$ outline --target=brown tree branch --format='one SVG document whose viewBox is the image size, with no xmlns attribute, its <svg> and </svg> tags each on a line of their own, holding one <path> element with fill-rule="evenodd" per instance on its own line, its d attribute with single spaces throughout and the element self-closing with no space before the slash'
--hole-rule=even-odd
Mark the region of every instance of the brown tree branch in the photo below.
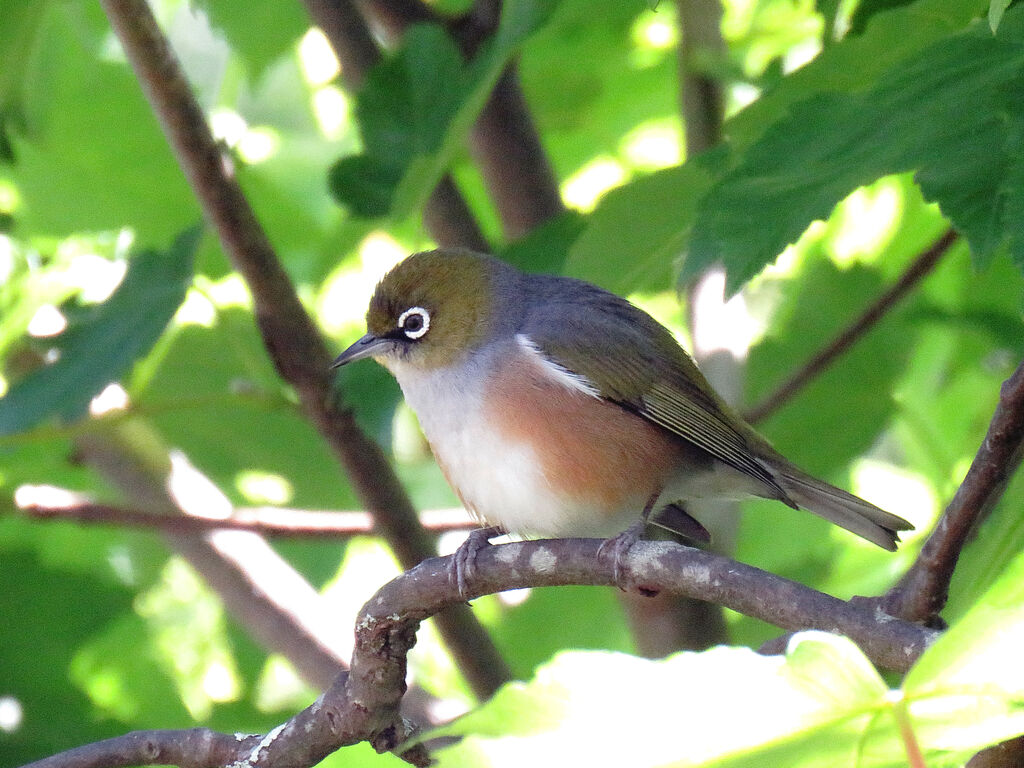
<svg viewBox="0 0 1024 768">
<path fill-rule="evenodd" d="M 411 733 L 411 726 L 398 711 L 405 691 L 406 659 L 420 622 L 465 599 L 450 577 L 450 558 L 432 558 L 388 583 L 363 607 L 356 625 L 356 643 L 349 674 L 338 679 L 314 704 L 257 741 L 251 736 L 239 741 L 234 755 L 224 737 L 203 731 L 202 752 L 173 755 L 179 764 L 190 767 L 227 765 L 242 761 L 250 767 L 306 768 L 342 746 L 368 740 L 379 751 L 396 749 Z M 718 555 L 666 542 L 639 542 L 626 553 L 621 564 L 622 582 L 643 591 L 662 590 L 718 603 L 789 629 L 815 629 L 846 634 L 878 665 L 905 671 L 938 634 L 911 623 L 879 615 L 871 608 L 845 602 L 802 585 Z M 614 565 L 599 553 L 601 540 L 562 539 L 513 543 L 486 548 L 478 553 L 474 575 L 467 581 L 470 599 L 512 588 L 571 585 L 614 585 Z M 98 753 L 106 743 L 107 761 L 79 759 L 88 746 L 32 764 L 31 768 L 93 768 L 152 763 L 151 753 L 162 754 L 157 746 L 147 751 L 136 748 L 125 758 L 126 747 L 114 740 L 92 745 Z M 402 756 L 416 765 L 426 764 L 427 754 L 421 748 Z M 163 737 L 150 733 L 126 737 L 162 743 Z M 217 754 L 218 763 L 205 758 L 215 746 Z M 124 751 L 110 749 L 112 743 Z"/>
<path fill-rule="evenodd" d="M 265 345 L 281 377 L 294 387 L 305 415 L 326 440 L 347 471 L 353 487 L 405 569 L 433 554 L 433 540 L 420 525 L 416 514 L 383 453 L 359 428 L 350 409 L 341 406 L 329 367 L 331 355 L 302 304 L 230 168 L 214 140 L 202 112 L 167 42 L 145 0 L 103 0 L 102 4 L 173 151 L 232 264 L 244 276 L 253 297 L 256 318 Z M 491 694 L 510 674 L 489 636 L 466 608 L 457 606 L 437 617 L 438 628 L 474 690 L 483 697 Z"/>
<path fill-rule="evenodd" d="M 966 768 L 1020 768 L 1024 763 L 1024 735 L 988 748 L 975 755 L 967 764 Z"/>
<path fill-rule="evenodd" d="M 329 511 L 268 507 L 242 507 L 234 509 L 230 517 L 212 517 L 156 515 L 136 509 L 105 504 L 85 502 L 66 506 L 31 505 L 19 508 L 20 512 L 35 519 L 156 529 L 171 533 L 194 534 L 217 530 L 243 530 L 270 537 L 305 538 L 342 538 L 375 533 L 373 517 L 362 511 Z M 477 527 L 478 523 L 462 508 L 423 510 L 420 514 L 421 524 L 433 533 L 467 530 Z"/>
<path fill-rule="evenodd" d="M 262 740 L 260 735 L 239 736 L 220 733 L 202 728 L 183 730 L 164 730 L 138 731 L 85 745 L 30 763 L 22 768 L 118 768 L 130 766 L 175 765 L 181 768 L 215 768 L 230 765 L 251 752 Z"/>
<path fill-rule="evenodd" d="M 934 243 L 914 260 L 899 279 L 834 339 L 772 393 L 746 411 L 743 417 L 751 424 L 757 423 L 773 413 L 794 397 L 808 384 L 827 369 L 834 361 L 869 331 L 913 289 L 922 279 L 928 275 L 959 237 L 951 227 Z"/>
<path fill-rule="evenodd" d="M 721 82 L 707 74 L 701 63 L 710 56 L 722 56 L 725 47 L 721 32 L 722 7 L 719 0 L 682 0 L 678 5 L 679 17 L 680 43 L 678 51 L 680 90 L 680 101 L 684 123 L 687 158 L 691 158 L 717 144 L 721 140 L 724 115 Z"/>
<path fill-rule="evenodd" d="M 1003 383 L 998 404 L 989 425 L 987 433 L 963 481 L 912 566 L 900 581 L 879 602 L 888 614 L 907 620 L 928 622 L 934 620 L 946 603 L 950 583 L 961 551 L 978 520 L 990 511 L 999 500 L 1008 482 L 1024 458 L 1024 363 L 1020 364 L 1011 377 Z"/>
<path fill-rule="evenodd" d="M 312 20 L 324 33 L 341 65 L 341 78 L 347 90 L 355 94 L 361 87 L 368 73 L 380 61 L 380 50 L 366 26 L 363 16 L 350 0 L 305 0 L 305 5 Z M 459 246 L 485 252 L 490 249 L 467 203 L 450 175 L 446 174 L 429 196 L 424 209 L 424 223 L 431 236 L 439 245 L 451 247 Z"/>
</svg>

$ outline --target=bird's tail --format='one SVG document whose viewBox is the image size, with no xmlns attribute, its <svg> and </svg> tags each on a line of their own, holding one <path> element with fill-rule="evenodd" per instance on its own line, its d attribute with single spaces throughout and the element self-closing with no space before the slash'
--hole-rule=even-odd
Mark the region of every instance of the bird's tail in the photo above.
<svg viewBox="0 0 1024 768">
<path fill-rule="evenodd" d="M 780 484 L 789 496 L 799 507 L 830 521 L 890 551 L 895 551 L 899 537 L 898 532 L 914 528 L 909 522 L 851 494 L 811 476 L 794 467 L 787 467 L 781 472 Z"/>
</svg>

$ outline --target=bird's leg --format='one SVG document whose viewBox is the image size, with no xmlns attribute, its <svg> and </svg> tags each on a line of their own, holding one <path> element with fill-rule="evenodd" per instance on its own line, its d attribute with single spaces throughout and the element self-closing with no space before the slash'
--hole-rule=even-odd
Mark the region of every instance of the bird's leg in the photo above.
<svg viewBox="0 0 1024 768">
<path fill-rule="evenodd" d="M 467 581 L 473 578 L 475 574 L 475 561 L 479 551 L 490 545 L 490 539 L 504 534 L 506 532 L 499 526 L 490 526 L 472 530 L 466 539 L 453 554 L 449 567 L 449 579 L 457 585 L 460 597 L 465 599 L 467 592 Z"/>
<path fill-rule="evenodd" d="M 598 549 L 599 558 L 605 553 L 610 553 L 613 560 L 613 579 L 620 589 L 625 589 L 621 582 L 622 563 L 626 554 L 641 537 L 647 525 L 651 512 L 661 493 L 660 487 L 650 497 L 645 505 L 639 520 L 617 535 L 605 540 Z"/>
</svg>

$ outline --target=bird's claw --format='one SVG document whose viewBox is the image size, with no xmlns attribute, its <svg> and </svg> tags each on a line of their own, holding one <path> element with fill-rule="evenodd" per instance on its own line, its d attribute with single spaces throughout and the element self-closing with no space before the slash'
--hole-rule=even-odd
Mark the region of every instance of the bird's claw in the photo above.
<svg viewBox="0 0 1024 768">
<path fill-rule="evenodd" d="M 460 598 L 466 599 L 468 592 L 468 582 L 474 578 L 476 569 L 476 558 L 479 552 L 490 545 L 490 539 L 505 532 L 500 528 L 492 526 L 471 531 L 466 539 L 453 554 L 449 566 L 449 579 L 456 585 Z"/>
<path fill-rule="evenodd" d="M 598 550 L 598 558 L 607 555 L 612 558 L 613 570 L 613 580 L 619 588 L 625 590 L 622 577 L 624 559 L 631 548 L 641 537 L 646 525 L 645 521 L 641 520 L 635 523 L 625 530 L 615 536 L 603 541 Z"/>
</svg>

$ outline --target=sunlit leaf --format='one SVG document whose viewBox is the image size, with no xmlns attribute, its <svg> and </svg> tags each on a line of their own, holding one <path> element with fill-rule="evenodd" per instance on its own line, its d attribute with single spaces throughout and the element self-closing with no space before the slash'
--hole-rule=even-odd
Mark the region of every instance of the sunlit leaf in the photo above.
<svg viewBox="0 0 1024 768">
<path fill-rule="evenodd" d="M 254 79 L 258 78 L 276 59 L 294 46 L 299 37 L 311 26 L 301 4 L 288 2 L 254 3 L 244 0 L 192 0 L 205 11 L 214 25 L 222 30 L 233 48 L 245 62 Z"/>
<path fill-rule="evenodd" d="M 167 252 L 144 251 L 133 258 L 123 281 L 114 294 L 78 323 L 71 325 L 57 341 L 61 352 L 58 360 L 35 371 L 16 384 L 0 401 L 0 435 L 27 429 L 55 415 L 67 421 L 80 417 L 92 398 L 108 384 L 119 379 L 140 356 L 148 352 L 180 305 L 192 276 L 192 258 L 202 230 L 196 228 L 180 236 Z"/>
<path fill-rule="evenodd" d="M 1004 13 L 1010 5 L 1013 0 L 990 0 L 988 15 L 989 24 L 993 34 L 997 32 Z"/>
<path fill-rule="evenodd" d="M 364 154 L 341 159 L 332 170 L 330 178 L 332 192 L 339 201 L 361 216 L 381 216 L 389 211 L 399 220 L 423 203 L 451 161 L 509 58 L 517 51 L 523 40 L 547 20 L 555 5 L 551 0 L 517 0 L 504 4 L 498 30 L 469 63 L 465 63 L 453 40 L 441 26 L 420 23 L 406 31 L 400 51 L 374 68 L 360 92 L 357 109 L 364 140 Z"/>
<path fill-rule="evenodd" d="M 740 156 L 739 166 L 721 178 L 700 205 L 683 275 L 691 275 L 721 259 L 727 266 L 732 291 L 739 287 L 799 236 L 812 220 L 824 218 L 848 192 L 885 174 L 914 170 L 926 198 L 937 202 L 970 243 L 978 264 L 987 264 L 1000 247 L 1009 246 L 1015 262 L 1024 266 L 1024 238 L 1013 223 L 1022 219 L 1014 181 L 1021 172 L 1014 141 L 1024 130 L 1024 113 L 1011 87 L 1024 67 L 1024 48 L 1016 40 L 1024 14 L 1008 13 L 999 39 L 978 25 L 922 50 L 891 69 L 868 91 L 851 94 L 822 94 L 791 105 L 789 118 L 777 122 Z"/>
<path fill-rule="evenodd" d="M 18 213 L 19 224 L 41 234 L 63 235 L 80 230 L 90 231 L 134 228 L 138 243 L 146 247 L 162 244 L 199 219 L 198 207 L 128 64 L 105 61 L 92 46 L 100 46 L 84 33 L 78 10 L 95 4 L 49 3 L 42 44 L 37 45 L 23 85 L 29 133 L 12 133 L 15 161 L 10 173 L 24 202 Z"/>
</svg>

